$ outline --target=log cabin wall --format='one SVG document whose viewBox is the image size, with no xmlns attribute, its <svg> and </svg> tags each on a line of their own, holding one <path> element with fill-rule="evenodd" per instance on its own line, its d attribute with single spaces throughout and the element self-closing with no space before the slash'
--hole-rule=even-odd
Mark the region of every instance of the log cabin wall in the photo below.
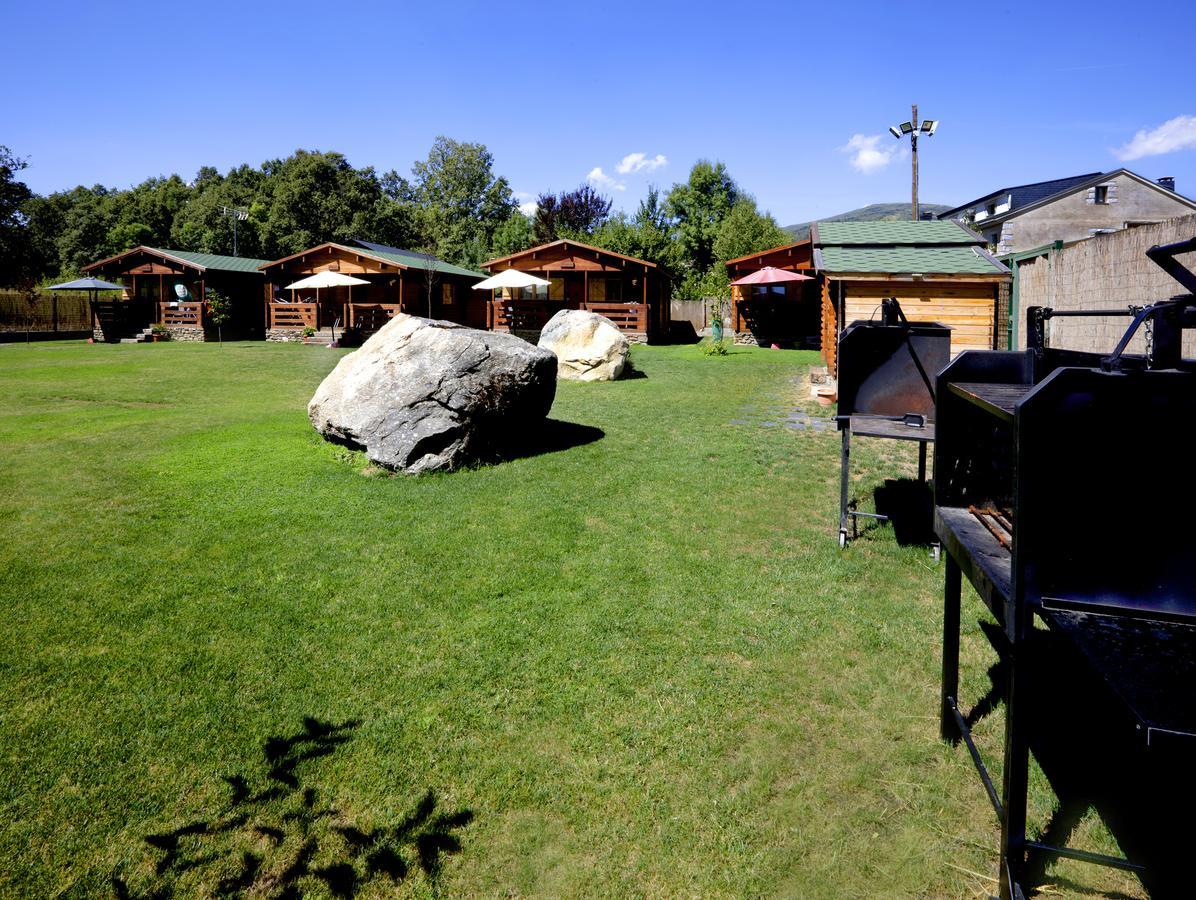
<svg viewBox="0 0 1196 900">
<path fill-rule="evenodd" d="M 951 351 L 953 355 L 968 349 L 992 350 L 996 347 L 997 296 L 1001 280 L 972 281 L 927 279 L 915 282 L 903 280 L 852 279 L 848 276 L 838 280 L 843 287 L 842 318 L 843 327 L 857 320 L 867 320 L 879 317 L 879 307 L 883 299 L 894 297 L 899 301 L 907 318 L 912 321 L 934 321 L 951 328 Z"/>
</svg>

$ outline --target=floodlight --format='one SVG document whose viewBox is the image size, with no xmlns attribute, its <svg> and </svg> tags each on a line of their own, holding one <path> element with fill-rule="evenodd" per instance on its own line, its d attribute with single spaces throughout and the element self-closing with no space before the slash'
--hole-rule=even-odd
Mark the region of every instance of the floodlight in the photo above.
<svg viewBox="0 0 1196 900">
<path fill-rule="evenodd" d="M 902 134 L 911 134 L 914 130 L 914 124 L 908 121 L 907 121 L 900 124 L 900 129 Z"/>
<path fill-rule="evenodd" d="M 888 130 L 894 137 L 900 139 L 902 136 L 900 129 L 896 126 L 890 126 Z"/>
<path fill-rule="evenodd" d="M 935 132 L 939 124 L 939 120 L 924 119 L 921 126 L 921 131 L 928 136 L 932 136 Z"/>
</svg>

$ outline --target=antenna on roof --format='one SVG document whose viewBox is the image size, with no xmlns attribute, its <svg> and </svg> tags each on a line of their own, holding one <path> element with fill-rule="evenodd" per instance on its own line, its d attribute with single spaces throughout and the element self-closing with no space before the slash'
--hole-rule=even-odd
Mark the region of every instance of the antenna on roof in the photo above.
<svg viewBox="0 0 1196 900">
<path fill-rule="evenodd" d="M 233 219 L 233 255 L 235 258 L 238 254 L 237 245 L 237 221 L 244 221 L 248 219 L 248 211 L 244 209 L 225 206 L 220 207 L 220 215 Z"/>
</svg>

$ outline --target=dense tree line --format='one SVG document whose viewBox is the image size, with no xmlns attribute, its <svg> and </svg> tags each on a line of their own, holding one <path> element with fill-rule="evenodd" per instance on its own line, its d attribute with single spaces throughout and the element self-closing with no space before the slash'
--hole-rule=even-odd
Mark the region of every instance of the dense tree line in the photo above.
<svg viewBox="0 0 1196 900">
<path fill-rule="evenodd" d="M 487 258 L 511 253 L 566 236 L 657 263 L 673 281 L 675 297 L 726 295 L 724 260 L 789 241 L 790 237 L 739 188 L 722 163 L 697 162 L 686 179 L 663 194 L 654 186 L 633 214 L 611 213 L 611 201 L 586 184 L 568 192 L 540 194 L 532 218 L 519 211 L 507 179 L 494 173 L 492 156 L 485 146 L 437 137 L 427 157 L 413 164 L 410 176 L 353 167 L 341 153 L 300 151 L 287 158 L 270 160 L 257 167 L 243 165 L 223 173 L 204 166 L 190 183 L 175 175 L 151 178 L 127 190 L 80 186 L 40 197 L 19 180 L 26 161 L 0 146 L 0 284 L 26 286 L 75 274 L 84 264 L 141 244 L 220 254 L 233 253 L 234 223 L 227 210 L 245 210 L 246 217 L 236 222 L 236 248 L 240 255 L 274 260 L 324 241 L 359 237 L 434 254 L 447 261 L 476 268 Z"/>
</svg>

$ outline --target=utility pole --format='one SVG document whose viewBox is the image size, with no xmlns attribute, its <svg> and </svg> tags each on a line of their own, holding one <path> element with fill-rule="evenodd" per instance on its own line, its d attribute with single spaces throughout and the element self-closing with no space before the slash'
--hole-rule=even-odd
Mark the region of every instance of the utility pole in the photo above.
<svg viewBox="0 0 1196 900">
<path fill-rule="evenodd" d="M 238 256 L 237 235 L 237 222 L 247 220 L 248 216 L 248 211 L 244 209 L 222 206 L 220 207 L 221 215 L 231 218 L 233 223 L 233 257 Z"/>
<path fill-rule="evenodd" d="M 899 126 L 890 126 L 889 131 L 895 138 L 900 139 L 906 135 L 910 135 L 911 141 L 912 174 L 911 181 L 911 214 L 914 221 L 919 220 L 918 183 L 918 163 L 917 148 L 919 133 L 928 137 L 933 136 L 939 124 L 938 120 L 924 120 L 919 127 L 917 104 L 911 104 L 911 120 L 904 122 Z"/>
<path fill-rule="evenodd" d="M 911 157 L 914 161 L 914 190 L 909 203 L 910 212 L 914 217 L 914 221 L 917 222 L 917 131 L 910 135 L 910 145 Z M 910 122 L 917 122 L 917 104 L 915 103 L 913 107 L 913 114 L 910 115 Z M 237 256 L 235 251 L 232 256 Z"/>
</svg>

